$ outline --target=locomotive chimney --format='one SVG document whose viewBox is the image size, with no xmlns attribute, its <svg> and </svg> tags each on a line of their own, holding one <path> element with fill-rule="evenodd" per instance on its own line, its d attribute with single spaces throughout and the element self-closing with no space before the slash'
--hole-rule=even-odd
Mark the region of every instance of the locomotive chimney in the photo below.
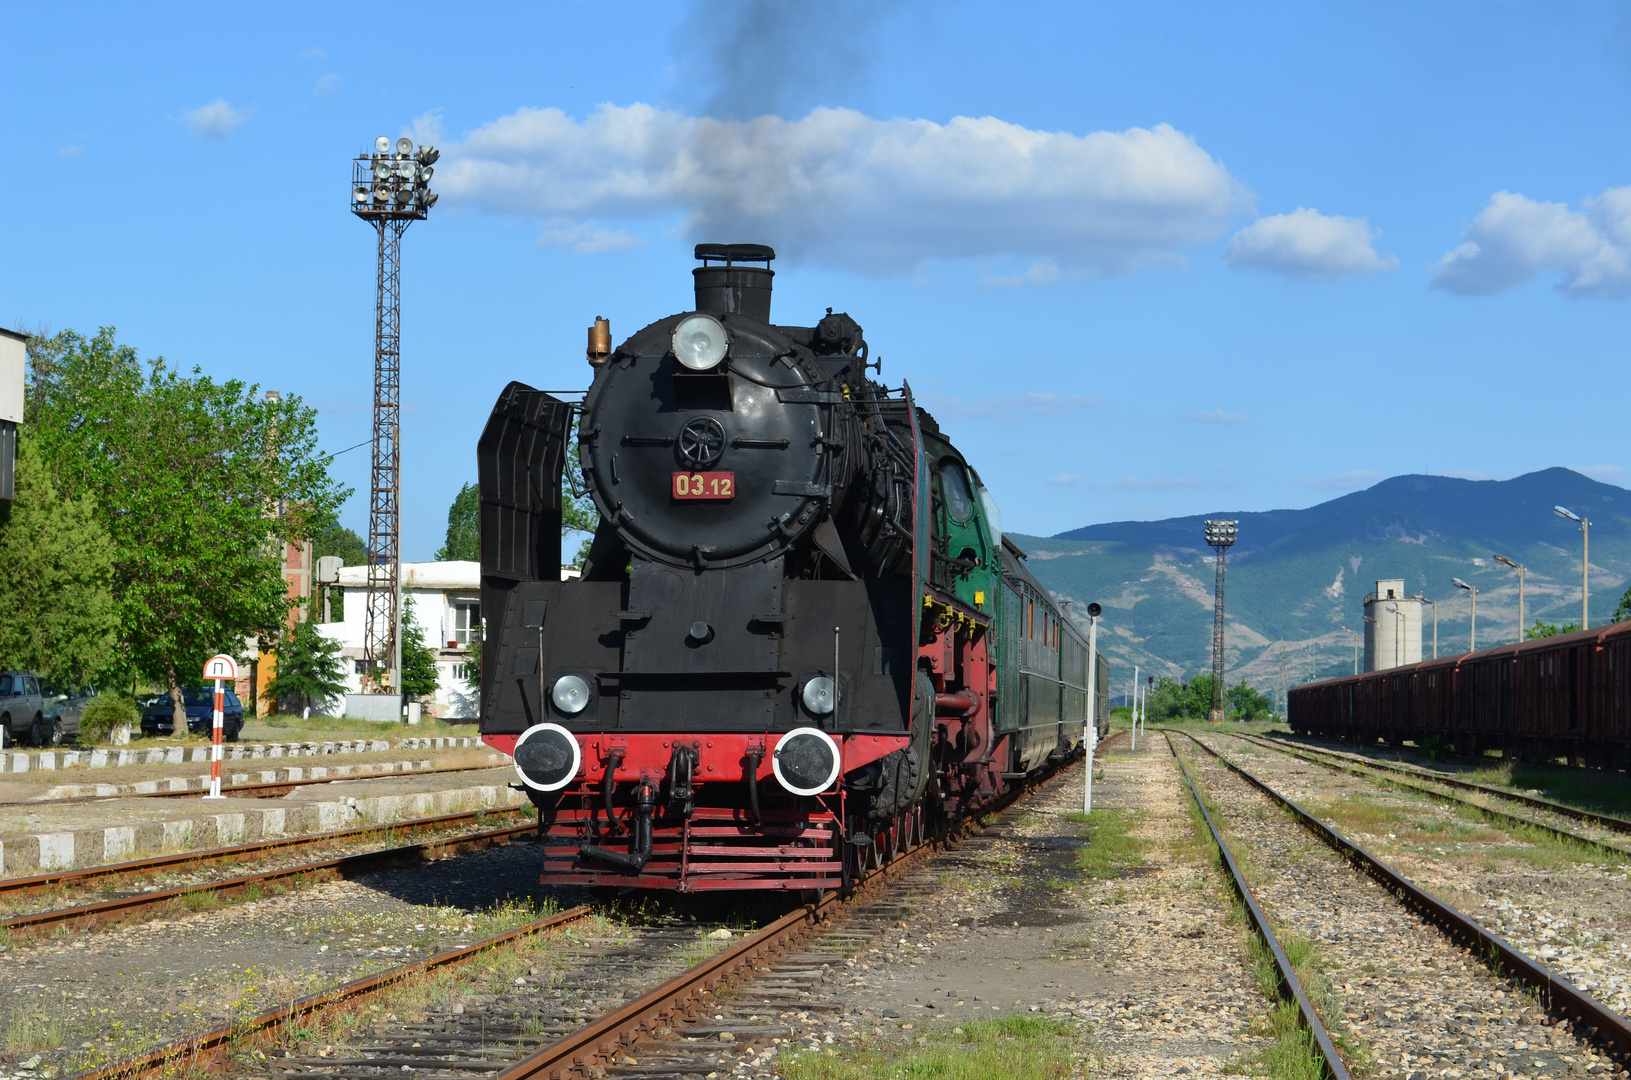
<svg viewBox="0 0 1631 1080">
<path fill-rule="evenodd" d="M 773 272 L 768 265 L 776 257 L 772 248 L 756 244 L 697 244 L 694 257 L 704 264 L 693 270 L 697 311 L 741 314 L 769 323 L 770 317 Z"/>
</svg>

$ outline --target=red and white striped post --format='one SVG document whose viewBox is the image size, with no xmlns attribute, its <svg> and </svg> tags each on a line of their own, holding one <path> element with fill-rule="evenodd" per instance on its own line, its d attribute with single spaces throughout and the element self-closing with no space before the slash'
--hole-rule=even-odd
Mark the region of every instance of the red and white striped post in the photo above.
<svg viewBox="0 0 1631 1080">
<path fill-rule="evenodd" d="M 209 794 L 203 797 L 210 799 L 226 798 L 220 792 L 223 748 L 224 714 L 224 681 L 236 679 L 236 664 L 230 656 L 216 655 L 206 662 L 203 677 L 214 681 L 213 720 L 211 762 L 211 784 Z"/>
</svg>

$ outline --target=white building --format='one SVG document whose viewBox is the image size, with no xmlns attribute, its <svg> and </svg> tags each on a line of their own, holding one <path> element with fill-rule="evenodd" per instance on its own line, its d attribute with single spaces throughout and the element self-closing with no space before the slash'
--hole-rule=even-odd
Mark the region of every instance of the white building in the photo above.
<svg viewBox="0 0 1631 1080">
<path fill-rule="evenodd" d="M 412 619 L 421 631 L 422 644 L 435 650 L 437 657 L 438 687 L 433 702 L 424 702 L 425 711 L 443 719 L 475 719 L 479 713 L 479 695 L 465 683 L 469 660 L 468 645 L 480 637 L 480 563 L 472 561 L 402 563 L 402 587 L 405 601 L 412 601 Z M 320 631 L 340 644 L 348 664 L 347 693 L 360 693 L 367 600 L 366 566 L 341 567 L 338 586 L 343 596 L 343 620 L 319 625 Z"/>
<path fill-rule="evenodd" d="M 1421 661 L 1422 629 L 1422 602 L 1418 596 L 1405 596 L 1403 579 L 1377 580 L 1375 592 L 1364 599 L 1365 651 L 1364 671 L 1378 671 Z"/>
</svg>

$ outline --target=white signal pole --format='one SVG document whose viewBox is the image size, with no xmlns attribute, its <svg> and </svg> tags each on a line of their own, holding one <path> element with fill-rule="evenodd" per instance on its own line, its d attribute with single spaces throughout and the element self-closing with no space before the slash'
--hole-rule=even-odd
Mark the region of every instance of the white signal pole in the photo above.
<svg viewBox="0 0 1631 1080">
<path fill-rule="evenodd" d="M 1095 751 L 1097 739 L 1096 716 L 1097 667 L 1096 646 L 1097 621 L 1102 609 L 1098 603 L 1089 603 L 1088 610 L 1090 618 L 1088 680 L 1087 727 L 1084 737 L 1085 755 L 1084 813 L 1092 813 L 1092 787 Z"/>
<path fill-rule="evenodd" d="M 1135 669 L 1132 681 L 1132 693 L 1129 699 L 1131 710 L 1132 731 L 1131 736 L 1132 749 L 1136 751 L 1138 731 L 1137 695 L 1139 666 L 1135 664 Z"/>
</svg>

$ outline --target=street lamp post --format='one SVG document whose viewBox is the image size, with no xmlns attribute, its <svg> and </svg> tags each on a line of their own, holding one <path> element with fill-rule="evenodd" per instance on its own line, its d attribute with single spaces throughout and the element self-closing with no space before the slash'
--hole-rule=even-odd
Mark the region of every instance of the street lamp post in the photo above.
<svg viewBox="0 0 1631 1080">
<path fill-rule="evenodd" d="M 1476 651 L 1476 602 L 1477 588 L 1457 578 L 1452 578 L 1452 584 L 1457 588 L 1469 591 L 1471 599 L 1471 620 L 1469 652 Z"/>
<path fill-rule="evenodd" d="M 1344 626 L 1340 628 L 1351 637 L 1353 650 L 1353 672 L 1356 676 L 1359 672 L 1358 667 L 1358 659 L 1359 639 L 1357 633 Z"/>
<path fill-rule="evenodd" d="M 1517 570 L 1519 584 L 1518 617 L 1518 642 L 1522 643 L 1525 624 L 1524 599 L 1524 585 L 1525 567 L 1500 554 L 1494 554 L 1493 557 L 1496 562 Z"/>
<path fill-rule="evenodd" d="M 1582 534 L 1582 612 L 1580 630 L 1588 629 L 1589 569 L 1589 521 L 1561 506 L 1554 506 L 1554 511 L 1557 515 L 1579 523 Z"/>
<path fill-rule="evenodd" d="M 1428 599 L 1421 593 L 1417 593 L 1414 598 L 1420 603 L 1430 604 L 1433 609 L 1433 657 L 1436 661 L 1438 657 L 1438 623 L 1436 607 L 1436 601 Z"/>
</svg>

